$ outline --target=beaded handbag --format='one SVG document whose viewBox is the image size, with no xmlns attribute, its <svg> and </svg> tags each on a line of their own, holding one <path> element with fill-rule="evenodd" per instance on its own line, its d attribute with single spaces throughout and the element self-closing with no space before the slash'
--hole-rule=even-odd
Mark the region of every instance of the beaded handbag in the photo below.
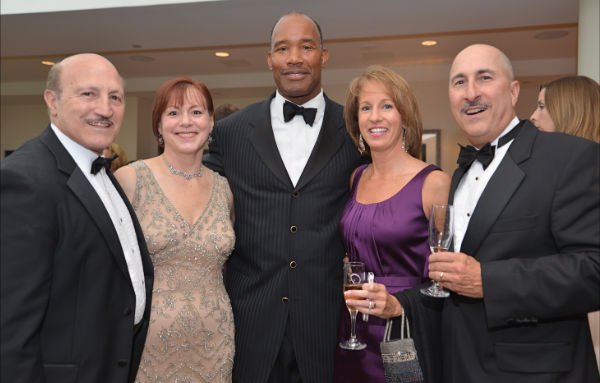
<svg viewBox="0 0 600 383">
<path fill-rule="evenodd" d="M 400 339 L 390 340 L 393 319 L 388 319 L 386 326 L 383 340 L 380 344 L 381 355 L 382 355 L 386 383 L 425 383 L 423 373 L 419 364 L 417 353 L 413 340 L 410 336 L 410 330 L 408 320 L 403 312 L 401 319 L 401 334 Z M 404 331 L 406 325 L 406 338 Z"/>
</svg>

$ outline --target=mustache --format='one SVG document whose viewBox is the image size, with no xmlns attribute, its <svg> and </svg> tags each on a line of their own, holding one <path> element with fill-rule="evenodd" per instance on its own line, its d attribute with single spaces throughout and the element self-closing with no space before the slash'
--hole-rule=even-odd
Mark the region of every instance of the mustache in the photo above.
<svg viewBox="0 0 600 383">
<path fill-rule="evenodd" d="M 474 108 L 482 108 L 487 109 L 491 106 L 490 105 L 489 103 L 483 102 L 480 100 L 476 100 L 472 101 L 468 101 L 464 102 L 462 107 L 461 108 L 461 112 L 465 114 L 467 110 Z"/>
</svg>

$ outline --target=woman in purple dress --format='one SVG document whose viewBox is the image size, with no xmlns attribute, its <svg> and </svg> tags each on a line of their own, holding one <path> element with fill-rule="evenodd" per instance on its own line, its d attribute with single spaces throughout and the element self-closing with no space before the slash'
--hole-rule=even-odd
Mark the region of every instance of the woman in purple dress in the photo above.
<svg viewBox="0 0 600 383">
<path fill-rule="evenodd" d="M 364 285 L 363 290 L 345 292 L 345 300 L 370 316 L 367 322 L 362 322 L 360 314 L 357 320 L 357 335 L 359 340 L 367 344 L 367 348 L 360 351 L 336 349 L 335 382 L 385 382 L 379 345 L 383 337 L 386 318 L 401 316 L 402 306 L 392 294 L 410 288 L 427 280 L 429 249 L 427 243 L 429 210 L 433 204 L 447 202 L 450 178 L 437 167 L 421 161 L 422 124 L 414 94 L 404 79 L 390 69 L 380 66 L 371 66 L 351 82 L 346 98 L 345 113 L 346 127 L 360 152 L 371 156 L 372 163 L 357 168 L 350 181 L 352 192 L 341 218 L 341 229 L 349 260 L 365 262 L 366 270 L 375 273 L 375 283 Z M 339 340 L 348 339 L 350 320 L 347 310 L 344 306 L 340 324 Z"/>
</svg>

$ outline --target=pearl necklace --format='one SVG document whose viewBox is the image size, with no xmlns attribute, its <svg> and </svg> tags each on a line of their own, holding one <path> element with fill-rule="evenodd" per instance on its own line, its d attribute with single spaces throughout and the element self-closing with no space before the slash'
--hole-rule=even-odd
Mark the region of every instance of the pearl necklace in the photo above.
<svg viewBox="0 0 600 383">
<path fill-rule="evenodd" d="M 203 168 L 201 168 L 197 172 L 189 173 L 183 171 L 175 168 L 166 158 L 163 154 L 163 159 L 167 167 L 171 174 L 184 177 L 186 180 L 190 180 L 193 178 L 198 177 L 202 177 L 203 173 Z"/>
</svg>

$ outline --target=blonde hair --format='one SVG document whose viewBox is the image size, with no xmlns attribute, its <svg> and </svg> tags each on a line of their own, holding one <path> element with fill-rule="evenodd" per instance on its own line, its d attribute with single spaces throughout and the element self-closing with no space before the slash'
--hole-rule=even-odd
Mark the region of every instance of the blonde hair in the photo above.
<svg viewBox="0 0 600 383">
<path fill-rule="evenodd" d="M 112 157 L 115 153 L 118 157 L 111 162 L 111 170 L 113 173 L 119 168 L 127 164 L 128 160 L 126 154 L 124 150 L 120 145 L 116 143 L 112 143 L 105 151 L 104 156 L 108 158 Z"/>
<path fill-rule="evenodd" d="M 566 77 L 555 80 L 542 87 L 545 89 L 545 104 L 549 114 L 556 127 L 557 131 L 585 138 L 600 143 L 600 88 L 598 83 L 588 77 L 582 76 L 573 76 L 571 77 Z"/>
<path fill-rule="evenodd" d="M 366 68 L 362 74 L 352 80 L 347 91 L 344 113 L 346 128 L 356 147 L 359 148 L 359 141 L 360 133 L 358 121 L 359 97 L 362 88 L 366 82 L 375 81 L 383 85 L 387 90 L 393 102 L 401 117 L 402 123 L 404 129 L 405 149 L 412 156 L 416 158 L 421 158 L 422 140 L 422 122 L 415 95 L 410 87 L 404 78 L 388 68 L 380 65 L 373 65 Z M 365 142 L 365 154 L 370 155 L 370 149 Z"/>
</svg>

